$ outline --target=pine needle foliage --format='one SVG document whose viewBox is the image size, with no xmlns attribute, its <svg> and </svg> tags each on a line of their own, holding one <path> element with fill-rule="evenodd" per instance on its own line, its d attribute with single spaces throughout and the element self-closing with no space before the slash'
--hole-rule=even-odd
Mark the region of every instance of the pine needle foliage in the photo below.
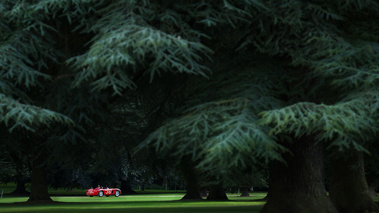
<svg viewBox="0 0 379 213">
<path fill-rule="evenodd" d="M 157 1 L 114 1 L 99 12 L 103 17 L 91 27 L 87 30 L 97 34 L 92 40 L 91 46 L 88 52 L 84 54 L 69 60 L 75 67 L 79 67 L 83 70 L 76 80 L 75 85 L 79 84 L 84 80 L 92 78 L 98 78 L 93 84 L 95 90 L 101 90 L 111 85 L 113 86 L 114 94 L 121 94 L 122 89 L 135 87 L 129 76 L 132 76 L 136 69 L 145 69 L 151 80 L 162 72 L 168 72 L 198 74 L 205 76 L 208 74 L 208 69 L 200 63 L 203 57 L 213 53 L 210 49 L 200 42 L 200 39 L 207 36 L 203 33 L 191 27 L 188 23 L 189 19 L 194 21 L 204 17 L 199 17 L 197 12 L 203 8 L 200 4 L 205 2 L 203 1 L 195 5 L 186 5 L 197 10 L 189 14 L 188 9 L 184 7 L 187 11 L 182 11 L 183 6 L 181 3 Z"/>
<path fill-rule="evenodd" d="M 66 148 L 65 144 L 75 145 L 86 140 L 96 122 L 102 119 L 110 97 L 132 94 L 137 89 L 139 80 L 148 77 L 152 81 L 168 71 L 177 75 L 187 74 L 207 77 L 211 76 L 210 68 L 206 65 L 214 51 L 208 45 L 211 38 L 205 29 L 221 25 L 236 27 L 239 22 L 247 22 L 249 15 L 246 11 L 249 5 L 255 8 L 262 7 L 260 1 L 200 1 L 184 0 L 180 1 L 118 0 L 113 1 L 81 0 L 15 0 L 5 0 L 0 2 L 0 91 L 1 103 L 0 120 L 10 132 L 20 128 L 32 131 L 33 141 L 41 140 L 43 145 L 48 145 L 50 153 L 58 156 Z M 233 113 L 234 125 L 241 125 L 241 130 L 232 134 L 241 135 L 246 131 L 253 132 L 250 128 L 244 131 L 243 126 L 255 126 L 248 122 L 257 118 L 249 110 L 241 111 L 245 102 L 244 98 L 235 97 L 240 100 L 230 102 L 235 107 L 224 114 Z M 264 130 L 256 128 L 257 135 Z M 209 103 L 211 108 L 219 104 Z M 201 110 L 193 108 L 193 112 Z M 26 145 L 20 142 L 20 146 Z"/>
<path fill-rule="evenodd" d="M 308 135 L 316 133 L 318 142 L 329 141 L 333 141 L 331 145 L 339 147 L 341 149 L 352 147 L 359 151 L 367 151 L 361 143 L 365 141 L 369 141 L 378 130 L 377 125 L 377 104 L 372 104 L 366 103 L 364 98 L 358 98 L 356 99 L 331 105 L 318 104 L 306 102 L 301 102 L 281 109 L 262 112 L 261 125 L 271 125 L 270 134 L 294 134 L 296 138 L 306 134 Z M 370 97 L 375 99 L 378 97 Z"/>
<path fill-rule="evenodd" d="M 101 102 L 101 98 L 96 95 L 98 91 L 120 96 L 124 91 L 136 88 L 135 80 L 142 75 L 150 76 L 151 81 L 157 75 L 163 72 L 186 73 L 206 76 L 210 71 L 201 63 L 213 52 L 200 41 L 207 38 L 206 34 L 190 24 L 192 22 L 202 25 L 213 17 L 224 18 L 218 22 L 230 22 L 238 17 L 238 12 L 228 13 L 209 7 L 207 1 L 184 1 L 178 2 L 121 0 L 115 1 L 73 0 L 10 1 L 6 0 L 0 3 L 1 14 L 0 19 L 1 34 L 0 39 L 0 73 L 0 92 L 6 97 L 1 101 L 6 105 L 12 105 L 12 100 L 17 101 L 29 108 L 26 112 L 41 115 L 44 119 L 30 119 L 34 116 L 16 116 L 3 110 L 8 120 L 20 121 L 22 127 L 33 129 L 48 118 L 71 125 L 85 120 L 91 123 L 89 117 L 97 113 L 97 106 L 89 103 L 88 99 L 81 101 L 79 97 L 84 97 L 90 93 L 80 93 L 88 89 L 93 95 L 87 96 L 93 101 Z M 79 101 L 78 104 L 68 105 L 67 97 Z M 35 112 L 35 107 L 49 110 Z M 231 3 L 228 10 L 235 10 Z M 87 110 L 78 105 L 87 105 Z M 55 119 L 64 115 L 65 119 Z M 78 98 L 70 94 L 79 94 Z M 6 122 L 12 127 L 12 123 Z"/>
<path fill-rule="evenodd" d="M 373 137 L 378 127 L 378 35 L 379 27 L 372 22 L 378 20 L 378 2 L 369 0 L 341 1 L 287 0 L 283 1 L 267 0 L 222 0 L 218 1 L 196 0 L 116 0 L 112 1 L 80 0 L 2 0 L 0 7 L 0 120 L 10 131 L 20 128 L 35 131 L 50 127 L 52 136 L 49 141 L 82 141 L 89 128 L 104 112 L 110 96 L 128 95 L 130 91 L 143 86 L 137 83 L 142 78 L 148 78 L 151 82 L 168 72 L 178 75 L 190 76 L 187 80 L 180 80 L 185 89 L 178 95 L 182 101 L 171 112 L 171 119 L 151 134 L 142 146 L 153 144 L 158 152 L 171 152 L 175 157 L 192 156 L 193 160 L 200 162 L 199 166 L 211 170 L 243 165 L 259 160 L 280 160 L 285 147 L 277 142 L 278 135 L 282 133 L 300 135 L 317 133 L 317 140 L 341 147 L 352 146 L 359 150 L 364 150 L 364 142 Z"/>
<path fill-rule="evenodd" d="M 206 83 L 197 79 L 189 86 L 194 90 L 189 92 L 185 103 L 178 108 L 178 114 L 152 134 L 144 144 L 154 144 L 157 151 L 164 151 L 179 157 L 187 155 L 200 162 L 199 167 L 212 170 L 244 164 L 242 158 L 252 163 L 258 159 L 280 159 L 280 153 L 285 150 L 276 137 L 287 135 L 298 137 L 305 135 L 316 135 L 315 141 L 327 143 L 331 146 L 336 146 L 342 150 L 352 147 L 359 151 L 367 151 L 365 143 L 373 138 L 378 129 L 378 61 L 377 26 L 372 24 L 372 20 L 378 20 L 378 5 L 377 1 L 248 1 L 238 7 L 242 18 L 232 24 L 236 41 L 220 41 L 227 31 L 219 28 L 229 25 L 212 25 L 210 39 L 217 38 L 212 45 L 219 55 L 232 52 L 246 59 L 255 60 L 249 53 L 272 56 L 269 60 L 262 60 L 260 67 L 250 63 L 250 72 L 240 71 L 242 61 L 228 70 L 218 68 L 216 64 L 209 65 L 213 74 Z M 265 63 L 277 65 L 275 75 L 263 68 Z M 264 75 L 264 80 L 254 81 Z M 235 60 L 232 56 L 227 60 Z M 273 83 L 272 78 L 278 80 Z M 256 87 L 249 87 L 252 83 Z M 226 67 L 230 66 L 219 62 Z"/>
<path fill-rule="evenodd" d="M 270 59 L 252 56 L 250 61 L 235 59 L 222 63 L 225 59 L 217 61 L 212 70 L 213 75 L 208 80 L 195 78 L 186 83 L 186 99 L 175 111 L 175 116 L 154 132 L 141 144 L 140 148 L 152 143 L 158 152 L 167 153 L 181 160 L 186 156 L 191 156 L 193 161 L 198 162 L 198 167 L 206 171 L 217 171 L 225 172 L 229 168 L 245 167 L 247 162 L 256 164 L 258 160 L 268 161 L 273 160 L 281 160 L 281 153 L 285 151 L 284 147 L 276 143 L 276 138 L 268 135 L 269 128 L 262 126 L 258 124 L 258 113 L 264 110 L 279 108 L 282 104 L 275 89 L 280 83 L 279 78 L 282 67 L 259 62 L 271 60 Z"/>
<path fill-rule="evenodd" d="M 256 47 L 261 52 L 288 58 L 294 73 L 287 76 L 288 86 L 281 90 L 288 101 L 285 108 L 266 111 L 261 113 L 262 119 L 260 124 L 272 126 L 271 134 L 275 135 L 284 133 L 298 136 L 316 133 L 318 141 L 332 141 L 331 145 L 336 145 L 342 149 L 352 147 L 360 151 L 365 150 L 364 145 L 369 139 L 374 137 L 378 127 L 377 117 L 378 113 L 377 103 L 378 99 L 378 39 L 377 35 L 378 27 L 372 24 L 374 20 L 378 20 L 378 1 L 356 1 L 268 1 L 262 2 L 267 8 L 267 13 L 261 13 L 262 17 L 250 20 L 250 30 L 240 48 Z"/>
</svg>

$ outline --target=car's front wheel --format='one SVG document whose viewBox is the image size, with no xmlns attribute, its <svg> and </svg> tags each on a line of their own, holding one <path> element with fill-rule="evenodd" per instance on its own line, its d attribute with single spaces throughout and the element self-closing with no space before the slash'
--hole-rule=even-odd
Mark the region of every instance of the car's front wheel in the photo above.
<svg viewBox="0 0 379 213">
<path fill-rule="evenodd" d="M 117 190 L 115 193 L 115 197 L 119 197 L 120 195 L 120 191 Z"/>
<path fill-rule="evenodd" d="M 99 197 L 103 197 L 104 196 L 104 192 L 102 191 L 100 191 L 98 195 Z"/>
</svg>

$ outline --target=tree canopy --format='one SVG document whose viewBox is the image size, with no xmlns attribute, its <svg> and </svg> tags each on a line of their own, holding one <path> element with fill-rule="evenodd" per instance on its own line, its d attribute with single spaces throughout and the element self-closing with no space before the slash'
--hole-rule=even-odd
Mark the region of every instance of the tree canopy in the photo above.
<svg viewBox="0 0 379 213">
<path fill-rule="evenodd" d="M 121 97 L 128 102 L 123 110 L 129 116 L 124 127 L 129 135 L 139 139 L 146 138 L 139 148 L 152 145 L 163 156 L 169 155 L 179 159 L 192 159 L 200 169 L 219 175 L 240 167 L 248 167 L 265 162 L 280 161 L 291 164 L 287 154 L 296 151 L 297 145 L 307 139 L 303 149 L 309 151 L 313 145 L 322 144 L 338 149 L 328 149 L 331 153 L 368 151 L 367 144 L 374 141 L 378 127 L 379 70 L 378 65 L 378 27 L 374 22 L 378 20 L 379 2 L 370 0 L 344 1 L 287 0 L 283 1 L 239 0 L 233 1 L 175 0 L 121 0 L 107 1 L 85 0 L 5 0 L 0 2 L 0 122 L 6 129 L 7 142 L 19 147 L 33 146 L 34 164 L 46 162 L 45 155 L 64 156 L 68 148 L 77 147 L 73 154 L 91 144 L 91 137 L 98 124 L 108 119 L 105 115 L 117 105 Z M 137 123 L 138 118 L 145 123 Z"/>
</svg>

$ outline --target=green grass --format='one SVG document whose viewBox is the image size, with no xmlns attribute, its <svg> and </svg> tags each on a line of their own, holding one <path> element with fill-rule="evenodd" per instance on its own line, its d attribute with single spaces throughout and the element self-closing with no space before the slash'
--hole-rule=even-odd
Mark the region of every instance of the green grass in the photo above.
<svg viewBox="0 0 379 213">
<path fill-rule="evenodd" d="M 166 191 L 154 191 L 146 190 L 143 194 L 131 195 L 123 195 L 117 198 L 113 196 L 109 197 L 93 197 L 83 196 L 85 190 L 75 189 L 74 191 L 60 190 L 48 190 L 52 193 L 62 194 L 59 196 L 51 196 L 56 203 L 48 204 L 33 204 L 25 203 L 29 197 L 20 197 L 10 196 L 6 194 L 0 201 L 0 213 L 46 213 L 50 212 L 67 213 L 83 213 L 87 212 L 100 213 L 108 212 L 113 213 L 165 213 L 227 213 L 258 213 L 265 203 L 258 200 L 266 197 L 266 193 L 261 193 L 257 192 L 251 193 L 252 197 L 238 197 L 238 194 L 228 194 L 230 201 L 224 202 L 218 202 L 198 201 L 194 202 L 188 201 L 179 201 L 184 196 L 184 192 Z M 379 202 L 379 197 L 374 197 L 374 201 Z M 2 185 L 0 190 L 5 189 Z"/>
<path fill-rule="evenodd" d="M 265 193 L 252 193 L 253 197 L 243 198 L 238 197 L 237 194 L 228 194 L 230 201 L 224 202 L 218 202 L 198 201 L 194 202 L 186 201 L 180 201 L 184 194 L 182 193 L 165 193 L 163 194 L 144 194 L 121 196 L 117 198 L 112 196 L 110 197 L 98 197 L 76 196 L 52 196 L 52 199 L 58 203 L 50 204 L 32 204 L 24 203 L 29 197 L 12 197 L 6 196 L 2 199 L 0 199 L 0 212 L 12 213 L 17 212 L 35 213 L 56 212 L 78 213 L 89 212 L 107 212 L 114 213 L 118 212 L 135 213 L 148 213 L 158 212 L 203 213 L 229 212 L 242 213 L 258 213 L 264 203 L 253 200 L 264 198 Z"/>
</svg>

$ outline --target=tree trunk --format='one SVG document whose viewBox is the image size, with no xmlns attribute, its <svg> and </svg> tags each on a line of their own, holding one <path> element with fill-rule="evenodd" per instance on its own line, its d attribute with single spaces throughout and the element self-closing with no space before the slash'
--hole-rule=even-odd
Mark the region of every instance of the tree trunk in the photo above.
<svg viewBox="0 0 379 213">
<path fill-rule="evenodd" d="M 331 173 L 330 196 L 331 199 L 336 208 L 341 212 L 346 213 L 375 212 L 379 212 L 379 208 L 375 203 L 369 193 L 367 182 L 365 177 L 363 153 L 352 151 L 351 152 L 338 154 L 334 155 L 331 159 Z"/>
<path fill-rule="evenodd" d="M 207 200 L 214 200 L 221 201 L 228 200 L 228 197 L 226 195 L 225 190 L 223 186 L 222 182 L 216 185 L 211 185 L 210 187 L 209 194 L 207 198 Z"/>
<path fill-rule="evenodd" d="M 331 202 L 325 190 L 323 181 L 324 177 L 323 147 L 322 143 L 315 144 L 311 136 L 307 136 L 296 140 L 287 146 L 293 154 L 287 153 L 283 156 L 287 164 L 279 162 L 272 162 L 270 169 L 269 190 L 268 200 L 261 211 L 261 213 L 337 213 L 337 211 Z"/>
<path fill-rule="evenodd" d="M 241 193 L 240 197 L 250 197 L 249 190 L 248 192 L 248 187 L 240 187 L 241 191 Z"/>
<path fill-rule="evenodd" d="M 136 194 L 138 193 L 134 191 L 131 186 L 128 180 L 126 178 L 125 180 L 121 180 L 121 185 L 120 189 L 122 193 L 122 194 L 126 195 L 126 194 L 130 195 L 131 194 Z"/>
<path fill-rule="evenodd" d="M 181 199 L 184 200 L 202 200 L 201 194 L 200 193 L 200 189 L 197 175 L 194 172 L 193 174 L 188 176 L 187 179 L 187 190 L 185 196 Z"/>
<path fill-rule="evenodd" d="M 16 188 L 12 193 L 12 194 L 17 195 L 29 195 L 30 193 L 26 191 L 25 186 L 25 185 L 28 181 L 28 179 L 29 178 L 25 177 L 22 176 L 17 178 L 17 184 Z"/>
<path fill-rule="evenodd" d="M 184 200 L 202 200 L 202 198 L 200 192 L 200 185 L 199 180 L 198 173 L 195 168 L 195 166 L 191 159 L 187 158 L 182 162 L 182 163 L 184 175 L 185 175 L 187 183 L 187 188 L 186 195 L 181 199 Z"/>
<path fill-rule="evenodd" d="M 46 157 L 44 153 L 40 153 L 32 162 L 32 171 L 31 190 L 30 195 L 28 201 L 29 202 L 33 201 L 48 202 L 52 202 L 52 200 L 48 192 L 47 173 Z"/>
</svg>

